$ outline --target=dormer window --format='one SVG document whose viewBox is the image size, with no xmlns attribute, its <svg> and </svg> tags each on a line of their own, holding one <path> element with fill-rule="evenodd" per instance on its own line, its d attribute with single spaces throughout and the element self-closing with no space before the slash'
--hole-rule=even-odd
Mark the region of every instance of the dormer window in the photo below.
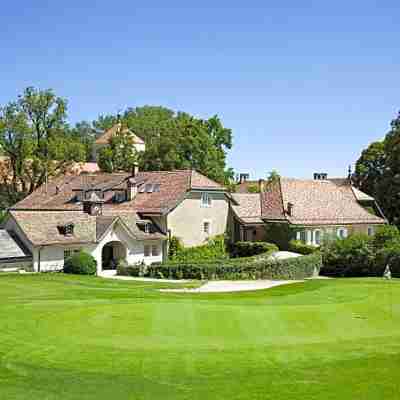
<svg viewBox="0 0 400 400">
<path fill-rule="evenodd" d="M 211 207 L 211 197 L 209 193 L 205 192 L 203 192 L 201 196 L 201 206 L 204 207 Z"/>
<path fill-rule="evenodd" d="M 67 223 L 67 224 L 59 226 L 58 225 L 58 229 L 59 233 L 65 236 L 72 236 L 74 233 L 74 224 L 72 223 Z"/>
<path fill-rule="evenodd" d="M 116 191 L 114 195 L 114 202 L 119 203 L 124 202 L 126 199 L 126 195 L 124 191 Z"/>
</svg>

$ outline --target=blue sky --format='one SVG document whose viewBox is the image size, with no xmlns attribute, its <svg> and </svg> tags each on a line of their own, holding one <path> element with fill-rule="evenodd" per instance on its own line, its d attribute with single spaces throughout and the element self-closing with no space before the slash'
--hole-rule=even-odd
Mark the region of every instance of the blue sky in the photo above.
<svg viewBox="0 0 400 400">
<path fill-rule="evenodd" d="M 356 160 L 361 150 L 369 143 L 382 137 L 388 130 L 390 121 L 400 108 L 399 3 L 393 0 L 385 1 L 251 1 L 244 2 L 204 0 L 200 2 L 176 1 L 67 1 L 15 0 L 2 4 L 0 12 L 0 105 L 12 100 L 27 86 L 52 89 L 69 100 L 69 121 L 92 120 L 102 113 L 114 113 L 129 106 L 160 105 L 192 113 L 204 118 L 217 114 L 234 133 L 234 146 L 229 156 L 229 162 L 237 172 L 250 172 L 253 177 L 265 176 L 269 170 L 276 169 L 284 176 L 311 177 L 313 171 L 327 171 L 331 177 L 345 175 L 348 165 Z"/>
</svg>

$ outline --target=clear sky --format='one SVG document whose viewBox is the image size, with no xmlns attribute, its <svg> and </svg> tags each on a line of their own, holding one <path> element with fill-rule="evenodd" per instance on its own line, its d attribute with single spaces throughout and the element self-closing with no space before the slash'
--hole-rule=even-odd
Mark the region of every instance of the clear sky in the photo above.
<svg viewBox="0 0 400 400">
<path fill-rule="evenodd" d="M 0 105 L 14 99 L 27 86 L 54 89 L 57 94 L 69 100 L 69 121 L 92 120 L 102 113 L 114 113 L 129 106 L 160 105 L 188 112 L 204 118 L 217 114 L 234 133 L 234 147 L 229 156 L 229 162 L 237 172 L 250 172 L 253 177 L 265 176 L 268 171 L 276 169 L 284 176 L 311 177 L 313 171 L 326 171 L 331 176 L 345 175 L 348 164 L 356 160 L 361 150 L 370 142 L 381 138 L 388 130 L 390 121 L 400 108 L 400 2 L 393 0 L 243 1 L 209 0 L 195 1 L 75 1 L 14 0 L 3 2 L 0 9 Z"/>
</svg>

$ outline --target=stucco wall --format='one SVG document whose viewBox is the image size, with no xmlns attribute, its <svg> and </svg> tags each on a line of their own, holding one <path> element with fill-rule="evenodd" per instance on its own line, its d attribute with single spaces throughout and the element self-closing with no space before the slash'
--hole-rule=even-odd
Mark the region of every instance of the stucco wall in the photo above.
<svg viewBox="0 0 400 400">
<path fill-rule="evenodd" d="M 228 201 L 223 193 L 208 193 L 211 197 L 211 207 L 202 207 L 201 202 L 201 192 L 191 192 L 186 199 L 177 206 L 168 216 L 167 223 L 172 235 L 181 239 L 183 244 L 188 247 L 203 244 L 208 237 L 226 233 L 229 206 Z M 204 234 L 203 225 L 204 221 L 209 221 L 211 224 L 211 230 L 210 235 Z"/>
</svg>

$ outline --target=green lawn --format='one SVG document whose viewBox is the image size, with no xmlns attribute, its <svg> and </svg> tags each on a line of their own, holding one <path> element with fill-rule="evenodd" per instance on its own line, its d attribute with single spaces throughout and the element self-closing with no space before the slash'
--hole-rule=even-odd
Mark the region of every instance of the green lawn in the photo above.
<svg viewBox="0 0 400 400">
<path fill-rule="evenodd" d="M 400 399 L 400 281 L 384 281 L 380 279 L 357 279 L 310 281 L 262 291 L 231 294 L 182 294 L 160 293 L 155 289 L 169 285 L 129 282 L 108 281 L 98 278 L 44 274 L 19 276 L 0 276 L 0 400 L 101 399 L 266 399 L 339 400 Z"/>
</svg>

